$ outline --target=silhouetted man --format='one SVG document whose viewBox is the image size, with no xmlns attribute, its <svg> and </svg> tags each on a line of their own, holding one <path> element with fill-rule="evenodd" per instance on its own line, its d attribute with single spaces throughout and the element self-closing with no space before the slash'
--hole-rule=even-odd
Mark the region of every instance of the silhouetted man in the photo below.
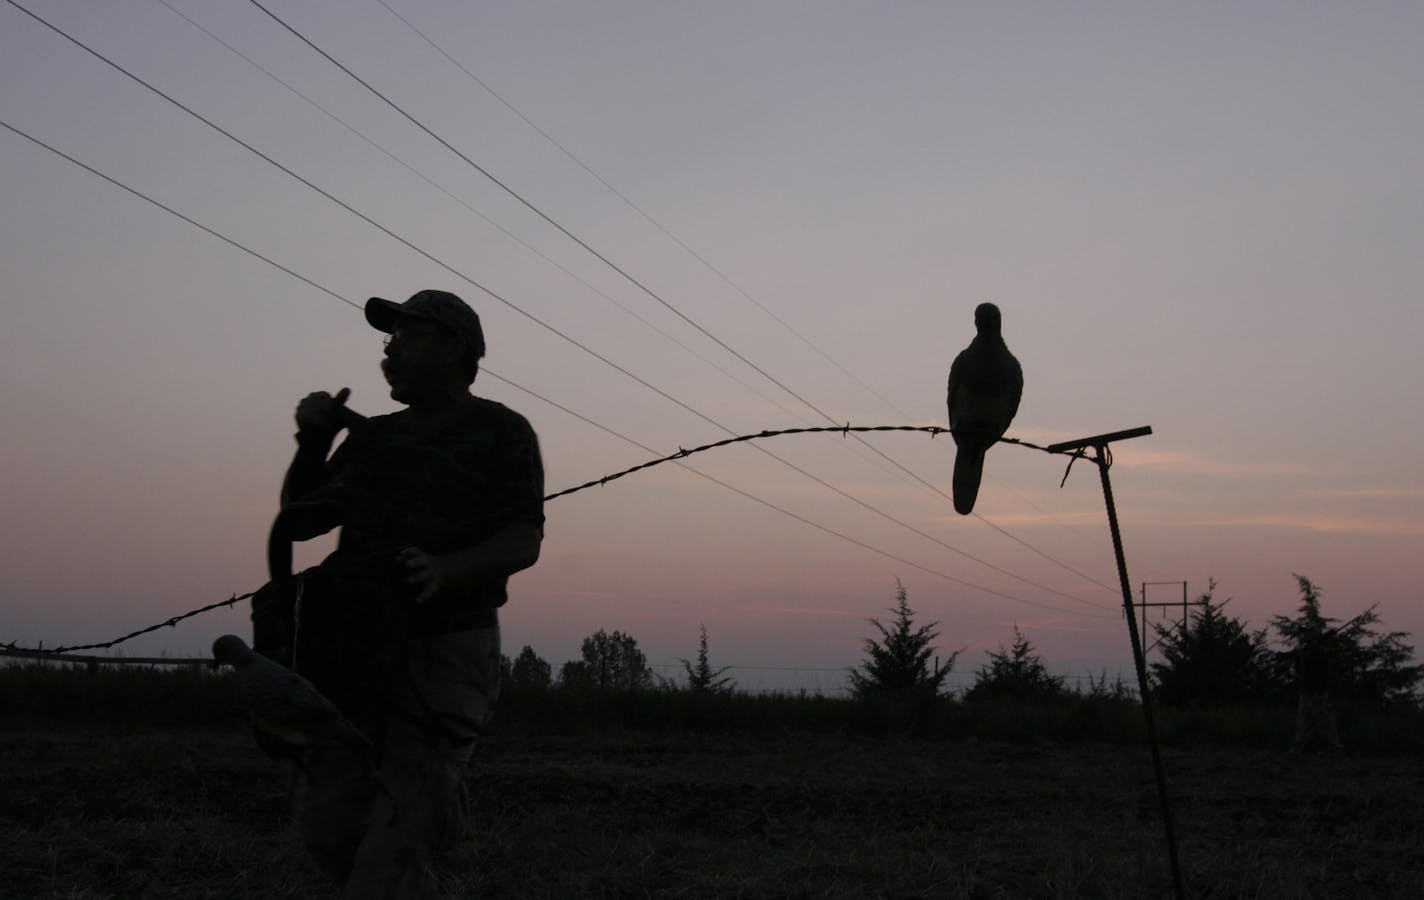
<svg viewBox="0 0 1424 900">
<path fill-rule="evenodd" d="M 309 394 L 296 408 L 298 450 L 284 486 L 284 509 L 320 509 L 293 538 L 305 539 L 340 525 L 338 548 L 321 567 L 332 574 L 324 612 L 314 590 L 295 641 L 296 664 L 371 738 L 378 751 L 379 784 L 372 781 L 369 762 L 340 746 L 310 751 L 300 765 L 295 815 L 305 843 L 322 867 L 344 884 L 347 897 L 425 897 L 439 894 L 431 859 L 462 837 L 465 823 L 463 779 L 475 738 L 489 719 L 499 688 L 500 645 L 497 610 L 507 599 L 507 577 L 537 562 L 543 533 L 543 471 L 536 435 L 522 415 L 469 392 L 485 349 L 479 316 L 454 294 L 426 289 L 400 304 L 373 297 L 364 308 L 369 324 L 388 335 L 381 367 L 393 398 L 407 408 L 365 420 L 343 409 L 349 391 Z M 327 455 L 342 425 L 350 426 L 349 436 L 328 460 Z"/>
</svg>

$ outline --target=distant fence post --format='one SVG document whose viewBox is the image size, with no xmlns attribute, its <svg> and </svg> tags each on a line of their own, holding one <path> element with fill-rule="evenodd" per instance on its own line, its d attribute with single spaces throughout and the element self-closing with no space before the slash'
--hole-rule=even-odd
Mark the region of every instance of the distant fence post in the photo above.
<svg viewBox="0 0 1424 900">
<path fill-rule="evenodd" d="M 83 665 L 88 673 L 97 673 L 101 665 L 186 666 L 199 673 L 203 666 L 212 661 L 207 658 L 131 657 L 111 657 L 88 655 L 75 655 L 39 650 L 0 648 L 0 657 L 5 657 L 79 665 Z"/>
</svg>

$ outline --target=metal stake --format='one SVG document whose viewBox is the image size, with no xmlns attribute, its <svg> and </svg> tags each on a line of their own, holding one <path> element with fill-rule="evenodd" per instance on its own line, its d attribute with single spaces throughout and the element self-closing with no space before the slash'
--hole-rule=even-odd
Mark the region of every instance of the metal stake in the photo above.
<svg viewBox="0 0 1424 900">
<path fill-rule="evenodd" d="M 1131 591 L 1117 516 L 1108 471 L 1111 465 L 1110 442 L 1152 434 L 1150 425 L 1138 428 L 1055 444 L 1047 448 L 1048 452 L 1063 453 L 1075 452 L 1084 457 L 1081 451 L 1090 446 L 1094 451 L 1093 461 L 1099 469 L 1122 592 L 1123 602 L 1138 680 L 1142 707 L 1145 719 L 1162 813 L 1170 865 L 1176 898 L 1183 900 L 1185 894 L 1177 852 L 1173 821 L 1151 702 L 1143 648 L 1138 635 Z"/>
</svg>

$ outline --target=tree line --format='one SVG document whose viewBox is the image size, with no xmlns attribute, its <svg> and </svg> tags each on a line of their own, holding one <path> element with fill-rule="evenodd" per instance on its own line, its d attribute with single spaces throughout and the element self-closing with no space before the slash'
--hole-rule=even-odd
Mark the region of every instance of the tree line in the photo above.
<svg viewBox="0 0 1424 900">
<path fill-rule="evenodd" d="M 634 637 L 617 630 L 611 632 L 601 629 L 584 639 L 581 644 L 581 659 L 564 662 L 556 676 L 551 665 L 526 644 L 514 659 L 501 655 L 503 681 L 516 687 L 549 688 L 557 685 L 564 688 L 630 691 L 682 687 L 694 692 L 713 693 L 732 692 L 735 688 L 735 680 L 723 674 L 731 668 L 711 666 L 707 630 L 704 624 L 700 629 L 699 644 L 696 661 L 681 660 L 686 676 L 685 686 L 655 675 Z"/>
<path fill-rule="evenodd" d="M 1414 649 L 1406 632 L 1382 630 L 1375 605 L 1346 620 L 1324 614 L 1321 590 L 1309 578 L 1295 575 L 1302 600 L 1293 615 L 1277 615 L 1256 631 L 1226 610 L 1231 599 L 1217 600 L 1214 580 L 1183 624 L 1154 626 L 1161 659 L 1150 663 L 1150 689 L 1161 704 L 1179 708 L 1215 708 L 1276 704 L 1295 698 L 1305 680 L 1314 682 L 1309 689 L 1328 692 L 1339 703 L 1363 707 L 1419 706 L 1424 666 L 1413 661 Z M 729 667 L 712 665 L 707 630 L 701 626 L 696 657 L 680 660 L 685 675 L 679 682 L 656 675 L 631 634 L 601 629 L 582 641 L 580 658 L 564 663 L 557 672 L 527 644 L 514 658 L 502 657 L 505 679 L 512 687 L 612 691 L 675 689 L 707 694 L 730 693 L 737 689 Z M 862 699 L 947 696 L 945 682 L 964 650 L 940 653 L 935 643 L 941 635 L 938 622 L 919 623 L 904 586 L 898 580 L 889 620 L 869 619 L 876 633 L 864 639 L 864 661 L 847 671 L 853 696 Z M 1067 687 L 1065 677 L 1051 674 L 1031 642 L 1015 625 L 1012 643 L 991 652 L 960 699 L 965 702 L 1049 703 L 1081 695 L 1127 697 L 1135 692 L 1120 679 L 1090 678 L 1086 691 Z"/>
</svg>

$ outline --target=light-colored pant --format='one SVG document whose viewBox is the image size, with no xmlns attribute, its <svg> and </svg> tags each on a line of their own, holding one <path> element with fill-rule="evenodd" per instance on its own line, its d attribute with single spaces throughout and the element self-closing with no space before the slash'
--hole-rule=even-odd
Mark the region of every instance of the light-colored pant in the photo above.
<svg viewBox="0 0 1424 900">
<path fill-rule="evenodd" d="M 321 866 L 344 885 L 346 898 L 438 898 L 439 884 L 431 865 L 435 854 L 453 847 L 464 835 L 467 806 L 464 778 L 476 736 L 489 721 L 499 688 L 499 630 L 495 626 L 416 640 L 406 675 L 387 691 L 385 729 L 377 771 L 347 748 L 333 747 L 314 752 L 298 773 L 294 801 L 296 823 L 307 848 Z"/>
</svg>

